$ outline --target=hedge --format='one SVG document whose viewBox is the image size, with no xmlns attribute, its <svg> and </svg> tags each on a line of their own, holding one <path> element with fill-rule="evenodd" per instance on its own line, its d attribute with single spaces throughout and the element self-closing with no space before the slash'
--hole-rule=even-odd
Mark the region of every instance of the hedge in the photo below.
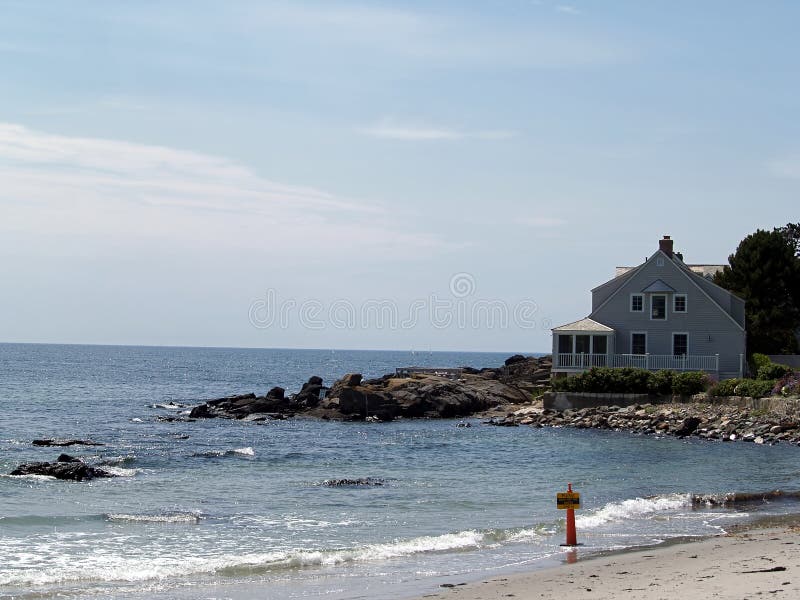
<svg viewBox="0 0 800 600">
<path fill-rule="evenodd" d="M 658 371 L 652 372 L 644 369 L 626 368 L 617 369 L 605 367 L 595 367 L 581 374 L 553 380 L 553 387 L 555 391 L 599 393 L 638 393 L 692 395 L 702 392 L 707 388 L 709 380 L 707 375 L 702 372 L 686 372 L 676 373 L 672 371 Z"/>
</svg>

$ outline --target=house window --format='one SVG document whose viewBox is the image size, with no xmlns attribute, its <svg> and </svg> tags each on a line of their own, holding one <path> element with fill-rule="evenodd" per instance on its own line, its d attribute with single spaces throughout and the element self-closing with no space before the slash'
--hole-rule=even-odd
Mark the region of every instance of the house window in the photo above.
<svg viewBox="0 0 800 600">
<path fill-rule="evenodd" d="M 688 352 L 688 334 L 684 333 L 673 333 L 673 355 L 676 357 L 685 357 Z"/>
<path fill-rule="evenodd" d="M 673 302 L 673 312 L 678 313 L 687 313 L 687 299 L 686 294 L 675 294 Z"/>
<path fill-rule="evenodd" d="M 561 354 L 572 354 L 572 335 L 567 335 L 559 334 L 558 339 L 558 352 Z"/>
<path fill-rule="evenodd" d="M 607 336 L 595 335 L 592 338 L 592 350 L 594 354 L 607 354 Z"/>
<path fill-rule="evenodd" d="M 631 333 L 631 354 L 639 354 L 641 355 L 646 354 L 647 338 L 646 333 Z"/>
<path fill-rule="evenodd" d="M 666 320 L 666 295 L 653 295 L 651 298 L 651 320 Z"/>
<path fill-rule="evenodd" d="M 575 335 L 575 354 L 590 354 L 590 340 L 591 336 L 587 335 Z"/>
<path fill-rule="evenodd" d="M 631 301 L 630 308 L 631 312 L 643 312 L 643 308 L 644 304 L 643 299 L 643 294 L 631 294 Z"/>
</svg>

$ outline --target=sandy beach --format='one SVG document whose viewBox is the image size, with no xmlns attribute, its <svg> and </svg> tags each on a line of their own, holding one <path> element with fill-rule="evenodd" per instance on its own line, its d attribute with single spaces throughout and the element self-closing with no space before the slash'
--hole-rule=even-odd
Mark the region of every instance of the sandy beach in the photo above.
<svg viewBox="0 0 800 600">
<path fill-rule="evenodd" d="M 527 573 L 499 576 L 475 583 L 453 585 L 423 596 L 427 599 L 460 600 L 488 600 L 514 598 L 522 600 L 547 598 L 654 600 L 684 598 L 720 598 L 741 599 L 761 597 L 800 598 L 800 528 L 796 525 L 783 525 L 742 531 L 699 541 L 666 545 L 642 550 L 581 559 L 578 547 L 575 562 Z"/>
</svg>

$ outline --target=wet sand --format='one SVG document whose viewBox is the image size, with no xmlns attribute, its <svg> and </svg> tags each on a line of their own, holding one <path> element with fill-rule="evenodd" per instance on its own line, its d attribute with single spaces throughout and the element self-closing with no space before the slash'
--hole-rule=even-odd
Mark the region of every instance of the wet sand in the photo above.
<svg viewBox="0 0 800 600">
<path fill-rule="evenodd" d="M 631 552 L 603 555 L 585 559 L 580 558 L 580 548 L 575 563 L 525 573 L 492 577 L 481 582 L 442 587 L 422 598 L 442 600 L 495 600 L 513 598 L 520 600 L 560 598 L 580 599 L 671 600 L 685 598 L 749 599 L 754 598 L 800 598 L 800 526 L 784 524 L 735 532 L 722 536 L 698 541 L 660 546 Z"/>
</svg>

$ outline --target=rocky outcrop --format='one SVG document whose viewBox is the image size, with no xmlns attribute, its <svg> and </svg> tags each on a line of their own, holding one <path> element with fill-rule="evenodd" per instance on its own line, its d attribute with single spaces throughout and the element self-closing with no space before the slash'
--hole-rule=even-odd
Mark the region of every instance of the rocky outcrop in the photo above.
<svg viewBox="0 0 800 600">
<path fill-rule="evenodd" d="M 495 418 L 493 424 L 505 424 L 528 425 L 534 427 L 569 427 L 581 429 L 594 428 L 654 435 L 670 435 L 678 437 L 695 437 L 708 440 L 753 442 L 757 444 L 771 444 L 782 442 L 800 445 L 800 419 L 797 415 L 743 410 L 735 406 L 700 404 L 684 404 L 662 405 L 643 404 L 626 407 L 607 406 L 560 411 L 529 407 L 522 408 L 501 418 Z"/>
<path fill-rule="evenodd" d="M 263 420 L 301 414 L 328 419 L 387 421 L 397 418 L 448 418 L 466 416 L 500 405 L 524 403 L 531 400 L 531 394 L 549 377 L 550 363 L 548 359 L 539 359 L 517 355 L 510 358 L 506 366 L 495 369 L 464 369 L 459 380 L 433 374 L 414 374 L 402 377 L 390 374 L 379 378 L 364 380 L 362 374 L 350 373 L 337 380 L 328 390 L 320 377 L 311 377 L 297 394 L 286 397 L 283 388 L 272 388 L 263 398 L 252 394 L 220 398 L 195 407 L 189 413 L 189 418 L 219 418 Z"/>
<path fill-rule="evenodd" d="M 403 378 L 393 377 L 367 381 L 353 385 L 357 379 L 349 376 L 333 385 L 322 408 L 336 410 L 346 417 L 360 419 L 372 417 L 378 420 L 387 421 L 400 417 L 407 418 L 450 418 L 470 415 L 499 404 L 520 403 L 530 400 L 530 396 L 517 388 L 477 375 L 465 375 L 458 381 L 432 375 L 421 375 Z"/>
<path fill-rule="evenodd" d="M 79 459 L 62 453 L 55 462 L 36 462 L 23 464 L 14 469 L 10 474 L 15 476 L 28 475 L 41 475 L 48 476 L 63 480 L 86 481 L 97 478 L 106 478 L 115 477 L 116 475 L 103 469 L 85 464 Z"/>
<path fill-rule="evenodd" d="M 102 446 L 103 444 L 89 440 L 71 439 L 52 439 L 49 438 L 45 439 L 35 439 L 31 442 L 35 446 L 65 447 L 74 445 L 95 446 Z"/>
</svg>

